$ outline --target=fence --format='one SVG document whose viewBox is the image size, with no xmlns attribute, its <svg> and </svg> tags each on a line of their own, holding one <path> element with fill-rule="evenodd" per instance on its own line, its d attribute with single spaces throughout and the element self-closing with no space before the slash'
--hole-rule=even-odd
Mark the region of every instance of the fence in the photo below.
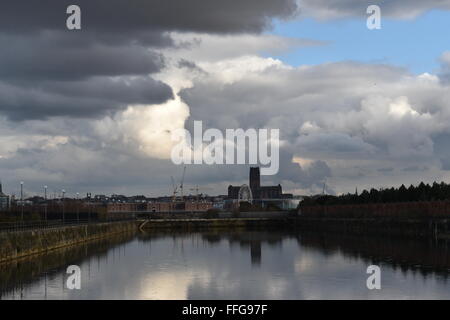
<svg viewBox="0 0 450 320">
<path fill-rule="evenodd" d="M 9 223 L 11 222 L 0 222 L 0 232 L 13 232 L 29 230 L 40 230 L 45 229 L 58 228 L 66 226 L 71 226 L 91 224 L 106 223 L 111 222 L 132 221 L 136 219 L 133 215 L 132 217 L 116 219 L 98 220 L 58 220 L 36 221 L 24 221 Z"/>
</svg>

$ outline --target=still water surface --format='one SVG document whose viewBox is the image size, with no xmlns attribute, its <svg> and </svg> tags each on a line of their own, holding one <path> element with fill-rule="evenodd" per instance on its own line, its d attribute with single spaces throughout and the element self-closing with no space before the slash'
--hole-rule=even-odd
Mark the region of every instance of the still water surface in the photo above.
<svg viewBox="0 0 450 320">
<path fill-rule="evenodd" d="M 49 255 L 0 266 L 0 299 L 6 299 L 450 299 L 450 256 L 446 244 L 407 240 L 345 237 L 320 234 L 305 234 L 282 231 L 216 231 L 172 234 L 165 233 L 126 235 L 83 246 L 55 252 Z M 381 290 L 368 290 L 366 286 L 367 275 L 366 270 L 371 263 L 381 266 Z M 67 276 L 66 269 L 71 263 L 81 267 L 81 290 L 68 290 L 66 284 Z"/>
</svg>

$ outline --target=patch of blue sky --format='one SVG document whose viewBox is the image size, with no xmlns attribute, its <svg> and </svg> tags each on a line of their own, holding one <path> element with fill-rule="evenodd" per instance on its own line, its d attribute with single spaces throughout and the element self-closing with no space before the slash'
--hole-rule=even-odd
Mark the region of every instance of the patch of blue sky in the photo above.
<svg viewBox="0 0 450 320">
<path fill-rule="evenodd" d="M 369 30 L 366 25 L 366 18 L 358 18 L 324 21 L 318 21 L 310 18 L 286 22 L 274 21 L 274 28 L 269 34 L 298 38 L 304 38 L 324 41 L 326 45 L 295 48 L 287 52 L 271 56 L 293 66 L 323 64 L 321 63 L 344 61 L 354 61 L 367 63 L 388 64 L 406 68 L 411 72 L 418 74 L 426 72 L 431 73 L 436 73 L 441 65 L 439 59 L 443 52 L 450 50 L 450 12 L 446 11 L 433 10 L 414 19 L 408 20 L 396 20 L 382 17 L 380 30 Z"/>
</svg>

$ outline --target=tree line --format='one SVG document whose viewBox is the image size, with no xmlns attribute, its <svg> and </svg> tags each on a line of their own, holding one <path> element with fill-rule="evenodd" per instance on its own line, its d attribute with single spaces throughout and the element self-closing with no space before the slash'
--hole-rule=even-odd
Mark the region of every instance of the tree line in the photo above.
<svg viewBox="0 0 450 320">
<path fill-rule="evenodd" d="M 402 184 L 399 188 L 387 188 L 364 190 L 359 195 L 357 191 L 353 194 L 349 193 L 338 196 L 326 195 L 322 195 L 305 198 L 301 203 L 301 205 L 336 205 L 357 204 L 380 203 L 412 202 L 421 201 L 433 201 L 446 200 L 450 199 L 450 184 L 442 182 L 440 183 L 434 182 L 432 185 L 421 182 L 418 186 L 411 185 L 408 187 Z"/>
</svg>

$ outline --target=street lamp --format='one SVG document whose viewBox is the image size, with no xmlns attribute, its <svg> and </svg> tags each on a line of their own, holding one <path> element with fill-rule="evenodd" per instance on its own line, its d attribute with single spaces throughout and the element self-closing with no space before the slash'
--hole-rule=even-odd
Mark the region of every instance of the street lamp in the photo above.
<svg viewBox="0 0 450 320">
<path fill-rule="evenodd" d="M 24 214 L 24 209 L 23 194 L 23 188 L 24 182 L 22 181 L 20 182 L 21 192 L 21 219 L 23 222 Z"/>
<path fill-rule="evenodd" d="M 91 215 L 92 205 L 90 195 L 88 201 L 89 201 L 88 206 L 89 206 L 88 211 L 88 223 L 90 223 Z"/>
<path fill-rule="evenodd" d="M 79 194 L 78 192 L 76 193 L 77 205 L 76 203 L 77 207 L 77 221 L 79 224 Z"/>
<path fill-rule="evenodd" d="M 65 210 L 64 203 L 65 193 L 65 189 L 62 189 L 62 212 L 63 220 L 63 224 L 65 224 Z"/>
<path fill-rule="evenodd" d="M 45 215 L 45 219 L 46 223 L 48 221 L 47 216 L 47 187 L 45 184 L 44 189 L 44 201 Z"/>
</svg>

